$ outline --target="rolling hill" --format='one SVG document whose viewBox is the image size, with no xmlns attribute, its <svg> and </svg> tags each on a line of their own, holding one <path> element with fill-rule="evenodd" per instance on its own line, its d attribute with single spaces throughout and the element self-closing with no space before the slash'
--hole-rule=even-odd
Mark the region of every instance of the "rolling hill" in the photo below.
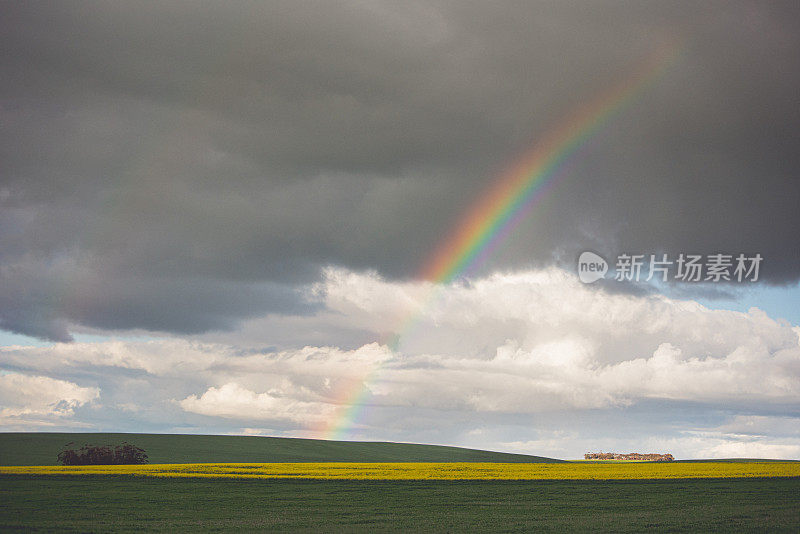
<svg viewBox="0 0 800 534">
<path fill-rule="evenodd" d="M 445 446 L 383 442 L 357 442 L 288 438 L 242 436 L 115 433 L 0 433 L 0 465 L 57 465 L 56 456 L 67 443 L 73 442 L 77 448 L 84 444 L 96 445 L 117 444 L 126 441 L 146 450 L 150 463 L 284 462 L 500 462 L 507 463 L 540 462 L 560 462 L 561 460 L 537 456 L 496 452 Z"/>
</svg>

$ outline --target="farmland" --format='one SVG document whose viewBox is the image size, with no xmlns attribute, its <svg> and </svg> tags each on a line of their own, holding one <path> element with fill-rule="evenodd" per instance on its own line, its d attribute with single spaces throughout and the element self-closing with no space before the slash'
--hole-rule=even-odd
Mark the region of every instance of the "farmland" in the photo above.
<svg viewBox="0 0 800 534">
<path fill-rule="evenodd" d="M 0 530 L 27 529 L 90 531 L 164 531 L 256 530 L 287 531 L 494 531 L 595 531 L 640 532 L 647 529 L 693 531 L 750 531 L 797 532 L 800 527 L 800 480 L 796 478 L 777 478 L 592 481 L 385 481 L 164 478 L 120 476 L 58 476 L 0 475 Z"/>
<path fill-rule="evenodd" d="M 378 463 L 314 462 L 316 463 L 186 464 L 67 466 L 0 466 L 0 474 L 49 475 L 125 475 L 167 478 L 306 479 L 331 480 L 335 479 L 354 480 L 600 480 L 777 477 L 800 477 L 800 462 L 741 462 L 652 463 L 642 462 L 610 463 L 487 463 L 451 462 L 421 463 L 412 462 Z"/>
<path fill-rule="evenodd" d="M 101 434 L 1 434 L 3 455 L 0 469 L 0 530 L 119 531 L 364 531 L 417 531 L 506 530 L 569 531 L 608 530 L 631 533 L 653 528 L 677 531 L 760 530 L 795 532 L 800 528 L 800 462 L 769 461 L 627 462 L 565 462 L 546 458 L 438 446 L 388 443 L 359 443 L 250 437 Z M 82 466 L 53 466 L 56 452 L 69 440 L 79 444 L 130 442 L 147 448 L 155 463 L 143 465 Z"/>
<path fill-rule="evenodd" d="M 25 465 L 57 465 L 56 456 L 65 444 L 73 442 L 78 446 L 85 444 L 116 444 L 127 441 L 145 449 L 152 464 L 173 463 L 332 462 L 502 462 L 506 463 L 525 462 L 561 462 L 554 459 L 530 455 L 493 452 L 455 447 L 387 442 L 354 442 L 272 437 L 160 434 L 92 433 L 0 433 L 0 466 Z"/>
</svg>

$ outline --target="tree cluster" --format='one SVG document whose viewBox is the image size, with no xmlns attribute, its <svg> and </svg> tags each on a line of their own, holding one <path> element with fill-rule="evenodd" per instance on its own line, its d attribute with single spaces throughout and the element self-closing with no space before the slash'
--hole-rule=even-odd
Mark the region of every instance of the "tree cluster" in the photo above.
<svg viewBox="0 0 800 534">
<path fill-rule="evenodd" d="M 65 446 L 65 450 L 61 451 L 57 456 L 58 461 L 63 465 L 110 465 L 133 464 L 142 464 L 147 463 L 148 457 L 145 450 L 128 443 L 124 442 L 122 444 L 114 446 L 105 445 L 101 446 L 84 445 L 79 449 L 70 448 L 74 444 L 70 443 Z"/>
</svg>

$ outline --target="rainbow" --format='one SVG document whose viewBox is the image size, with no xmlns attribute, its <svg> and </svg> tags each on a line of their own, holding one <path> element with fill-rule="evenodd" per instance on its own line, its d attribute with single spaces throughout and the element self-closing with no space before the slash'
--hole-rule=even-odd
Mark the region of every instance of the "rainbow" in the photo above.
<svg viewBox="0 0 800 534">
<path fill-rule="evenodd" d="M 528 151 L 505 173 L 501 175 L 467 212 L 420 272 L 420 278 L 446 284 L 458 278 L 475 272 L 513 229 L 523 220 L 525 215 L 558 176 L 566 160 L 582 146 L 613 116 L 662 75 L 679 55 L 680 49 L 675 43 L 662 47 L 630 76 L 617 86 L 575 111 Z"/>
<path fill-rule="evenodd" d="M 347 438 L 349 433 L 366 408 L 369 389 L 366 384 L 373 382 L 378 369 L 373 369 L 368 374 L 344 388 L 335 403 L 339 408 L 337 416 L 332 423 L 318 433 L 320 439 L 335 440 L 343 440 Z"/>
<path fill-rule="evenodd" d="M 521 156 L 506 172 L 502 173 L 466 212 L 421 269 L 418 278 L 435 283 L 431 293 L 422 306 L 395 328 L 392 335 L 383 340 L 393 351 L 397 350 L 401 339 L 420 321 L 425 312 L 440 293 L 437 289 L 476 272 L 506 238 L 520 223 L 557 179 L 565 174 L 565 163 L 614 116 L 663 75 L 680 56 L 683 49 L 679 42 L 673 41 L 660 47 L 629 76 L 619 84 L 578 108 Z M 324 435 L 327 439 L 341 439 L 359 418 L 364 409 L 368 390 L 367 384 L 376 378 L 376 368 L 342 397 L 340 414 Z"/>
</svg>

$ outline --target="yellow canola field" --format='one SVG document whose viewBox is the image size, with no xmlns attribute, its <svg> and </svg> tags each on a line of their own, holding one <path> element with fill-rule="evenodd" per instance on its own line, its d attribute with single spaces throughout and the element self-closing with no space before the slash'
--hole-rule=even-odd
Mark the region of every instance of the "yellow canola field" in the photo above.
<svg viewBox="0 0 800 534">
<path fill-rule="evenodd" d="M 634 479 L 726 478 L 737 477 L 800 477 L 800 462 L 750 462 L 634 463 L 460 463 L 338 463 L 241 463 L 78 466 L 0 466 L 0 474 L 71 475 L 129 475 L 159 477 L 266 478 L 397 480 L 538 480 L 597 479 L 601 480 Z"/>
</svg>

